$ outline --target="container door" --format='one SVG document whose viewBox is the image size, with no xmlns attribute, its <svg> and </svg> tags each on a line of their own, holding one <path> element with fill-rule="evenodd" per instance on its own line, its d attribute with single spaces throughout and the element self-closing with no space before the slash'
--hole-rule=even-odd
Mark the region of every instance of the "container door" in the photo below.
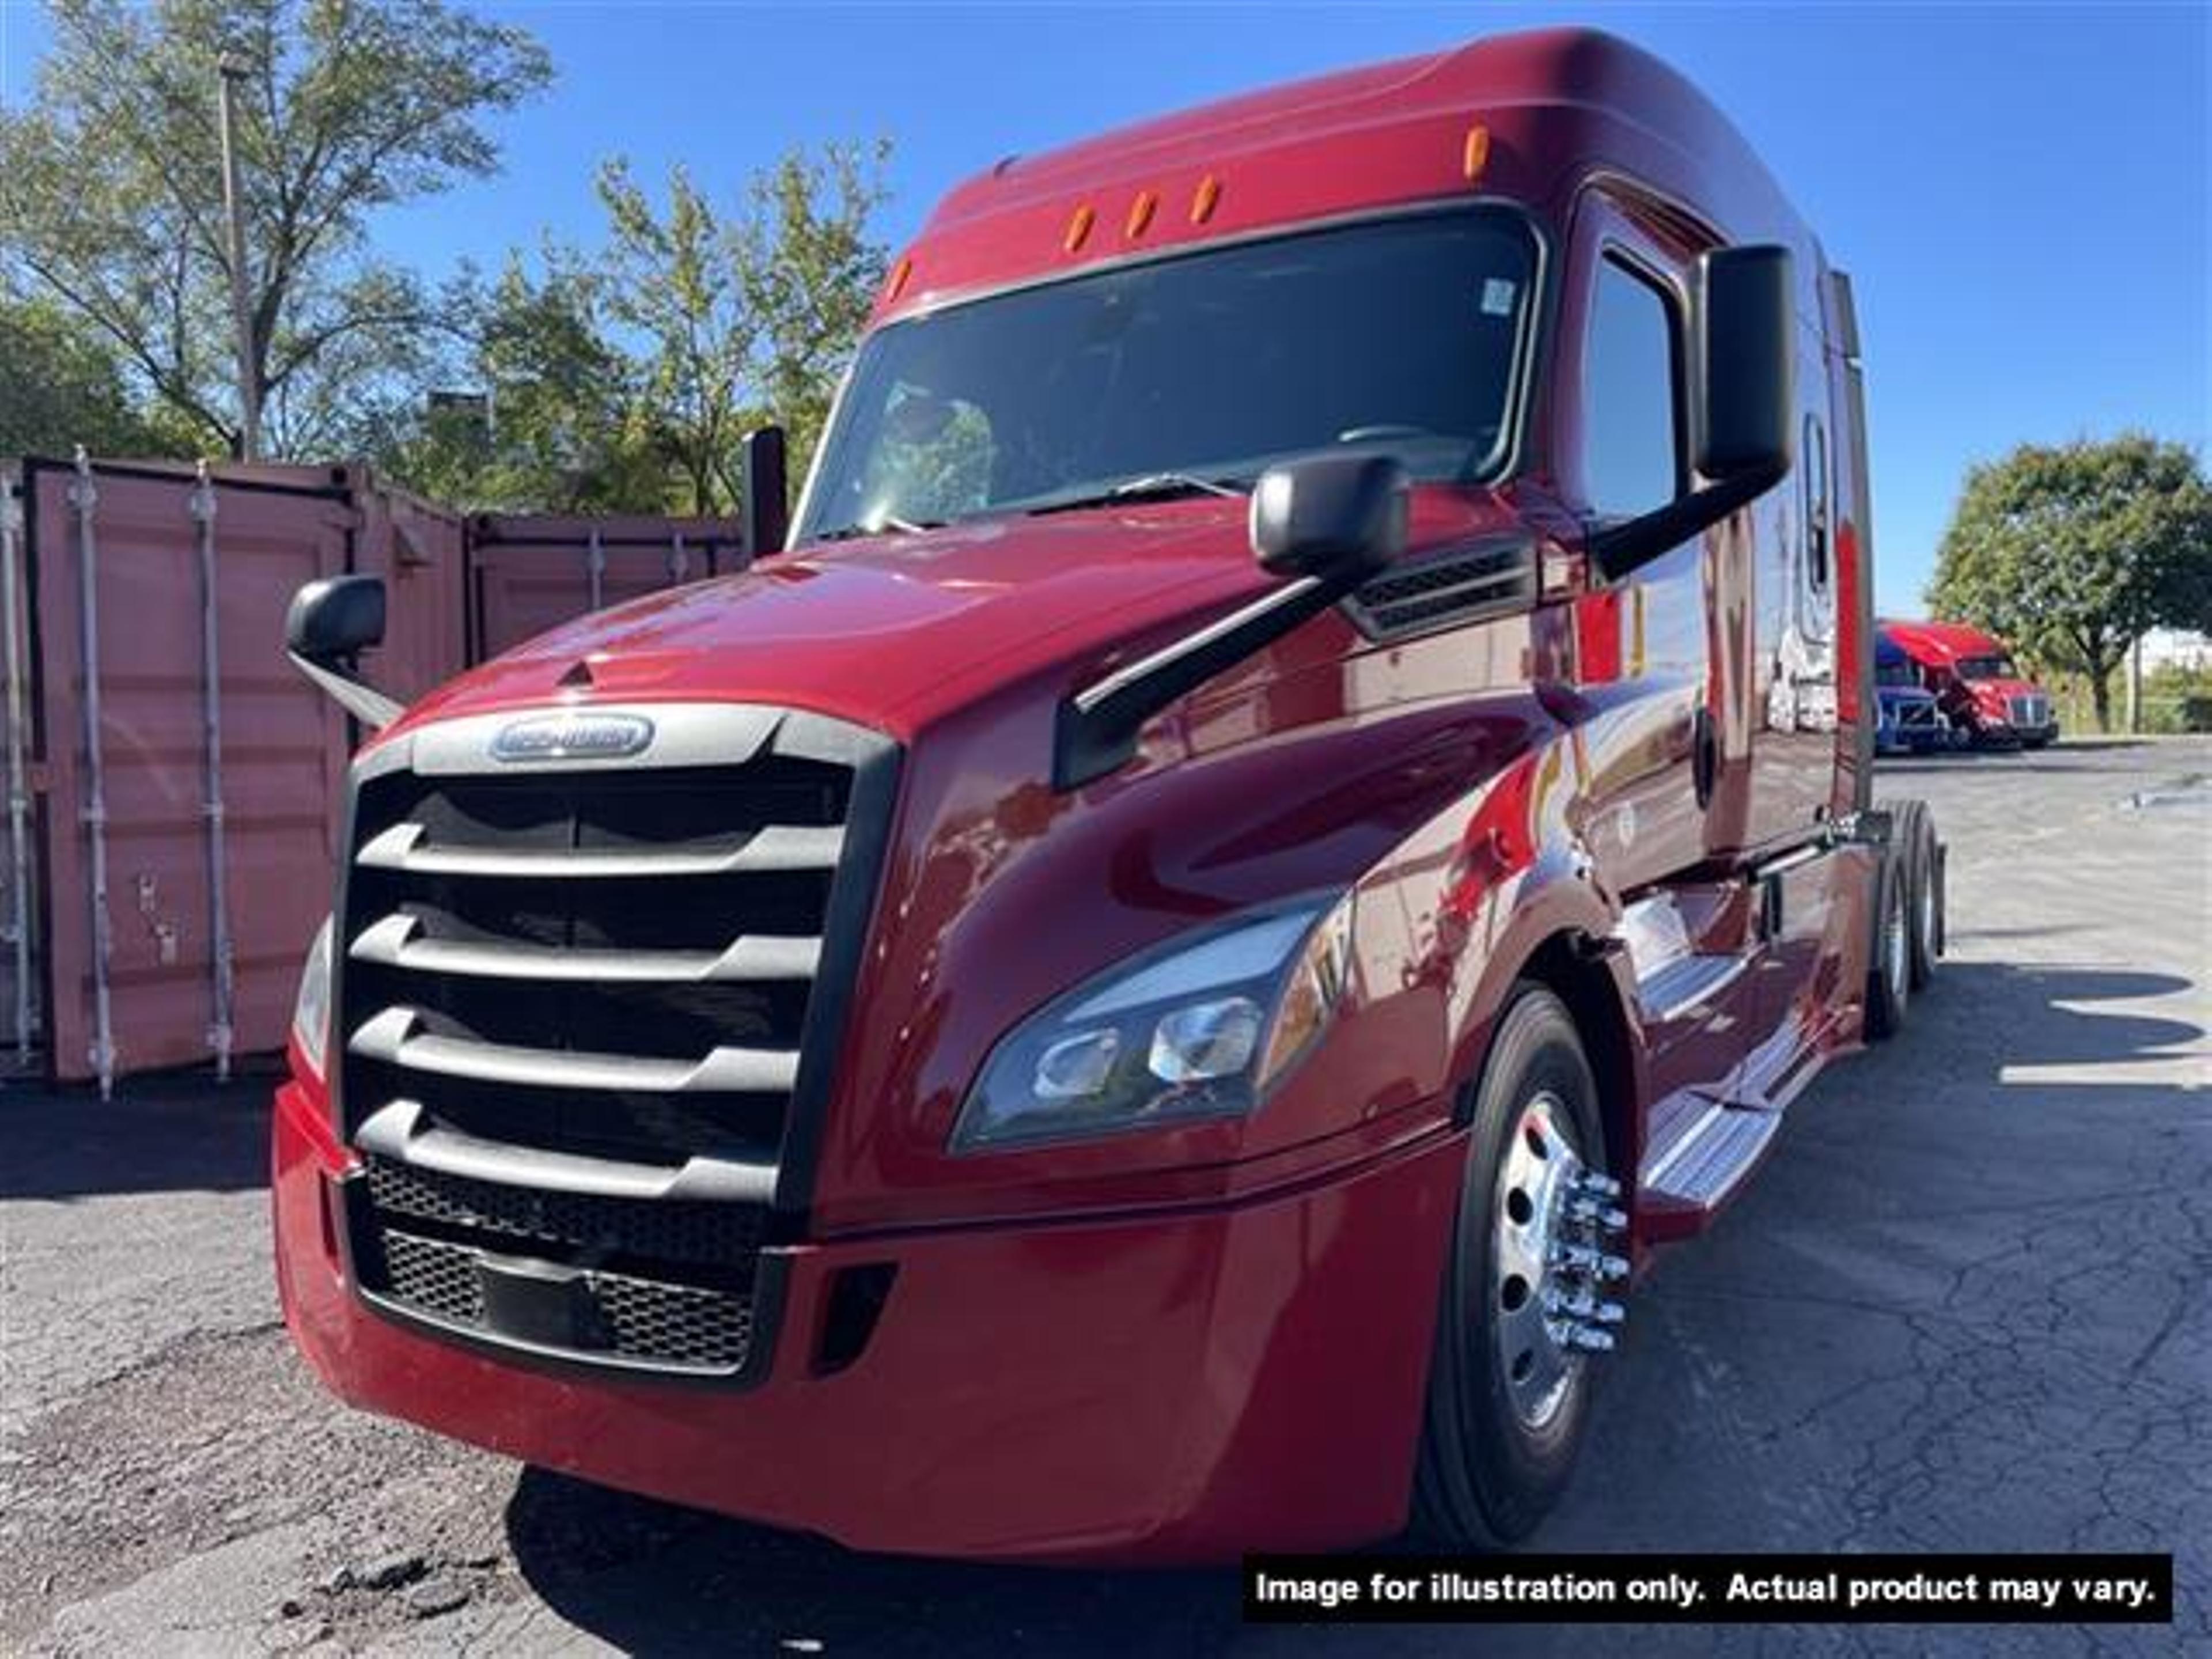
<svg viewBox="0 0 2212 1659">
<path fill-rule="evenodd" d="M 288 665 L 282 650 L 284 611 L 300 584 L 346 569 L 353 513 L 336 491 L 294 490 L 257 481 L 200 483 L 189 474 L 35 464 L 28 489 L 36 527 L 28 562 L 47 784 L 40 814 L 48 888 L 51 1071 L 61 1079 L 101 1078 L 283 1047 L 301 957 L 329 902 L 345 732 L 336 710 Z"/>
</svg>

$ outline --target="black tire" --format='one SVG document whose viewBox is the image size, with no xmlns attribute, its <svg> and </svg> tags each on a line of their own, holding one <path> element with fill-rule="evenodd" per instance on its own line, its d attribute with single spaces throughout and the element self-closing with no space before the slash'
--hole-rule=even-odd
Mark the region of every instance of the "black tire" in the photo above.
<svg viewBox="0 0 2212 1659">
<path fill-rule="evenodd" d="M 1911 984 L 1910 932 L 1911 892 L 1909 848 L 1894 836 L 1884 854 L 1876 881 L 1866 997 L 1865 1028 L 1869 1040 L 1880 1041 L 1895 1035 L 1905 1024 Z"/>
<path fill-rule="evenodd" d="M 1497 1322 L 1508 1321 L 1492 1290 L 1498 1267 L 1500 1213 L 1505 1201 L 1499 1177 L 1509 1136 L 1521 1131 L 1524 1115 L 1547 1097 L 1557 1103 L 1588 1169 L 1607 1169 L 1596 1085 L 1571 1017 L 1556 995 L 1526 982 L 1516 988 L 1501 1015 L 1476 1091 L 1465 1175 L 1445 1273 L 1415 1486 L 1414 1529 L 1430 1540 L 1463 1548 L 1494 1548 L 1519 1540 L 1534 1528 L 1564 1492 L 1583 1439 L 1590 1407 L 1590 1364 L 1575 1355 L 1552 1416 L 1533 1427 L 1515 1404 Z"/>
<path fill-rule="evenodd" d="M 1945 899 L 1942 854 L 1929 810 L 1923 801 L 1909 800 L 1899 804 L 1893 811 L 1893 842 L 1906 860 L 1909 943 L 1910 990 L 1916 994 L 1929 985 L 1943 949 Z"/>
</svg>

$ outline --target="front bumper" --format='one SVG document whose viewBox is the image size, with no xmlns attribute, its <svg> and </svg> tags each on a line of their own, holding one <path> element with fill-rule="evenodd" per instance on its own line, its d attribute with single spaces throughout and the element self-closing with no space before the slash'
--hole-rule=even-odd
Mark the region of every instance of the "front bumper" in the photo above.
<svg viewBox="0 0 2212 1659">
<path fill-rule="evenodd" d="M 1435 1137 L 1327 1181 L 1229 1206 L 1110 1219 L 945 1228 L 784 1249 L 782 1309 L 766 1374 L 745 1390 L 533 1367 L 416 1332 L 369 1310 L 345 1282 L 331 1199 L 348 1165 L 309 1095 L 290 1083 L 278 1091 L 273 1126 L 272 1194 L 279 1282 L 288 1326 L 313 1367 L 345 1401 L 544 1467 L 659 1498 L 830 1536 L 853 1547 L 937 1555 L 1163 1562 L 1343 1546 L 1389 1534 L 1406 1519 L 1441 1271 L 1465 1157 L 1462 1136 Z M 820 1365 L 831 1286 L 842 1268 L 894 1266 L 890 1297 L 857 1359 L 826 1375 Z"/>
</svg>

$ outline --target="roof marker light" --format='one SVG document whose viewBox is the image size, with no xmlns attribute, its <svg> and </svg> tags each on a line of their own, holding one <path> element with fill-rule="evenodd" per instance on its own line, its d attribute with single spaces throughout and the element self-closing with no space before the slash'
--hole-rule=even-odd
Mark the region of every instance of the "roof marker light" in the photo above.
<svg viewBox="0 0 2212 1659">
<path fill-rule="evenodd" d="M 902 293 L 911 275 L 913 262 L 910 256 L 902 256 L 894 265 L 890 273 L 884 296 L 886 302 L 896 301 Z"/>
<path fill-rule="evenodd" d="M 1148 189 L 1139 192 L 1132 203 L 1125 223 L 1125 238 L 1133 240 L 1141 235 L 1152 223 L 1158 204 L 1157 192 Z"/>
<path fill-rule="evenodd" d="M 1080 250 L 1087 239 L 1095 220 L 1095 212 L 1090 205 L 1085 204 L 1076 209 L 1068 223 L 1063 240 L 1064 251 L 1072 254 Z"/>
<path fill-rule="evenodd" d="M 1190 223 L 1201 226 L 1210 219 L 1218 201 L 1221 187 L 1217 176 L 1209 174 L 1202 178 L 1195 190 L 1189 212 Z"/>
<path fill-rule="evenodd" d="M 1465 137 L 1462 155 L 1462 167 L 1464 177 L 1471 183 L 1479 181 L 1486 167 L 1490 150 L 1490 136 L 1486 126 L 1478 124 L 1469 127 Z"/>
</svg>

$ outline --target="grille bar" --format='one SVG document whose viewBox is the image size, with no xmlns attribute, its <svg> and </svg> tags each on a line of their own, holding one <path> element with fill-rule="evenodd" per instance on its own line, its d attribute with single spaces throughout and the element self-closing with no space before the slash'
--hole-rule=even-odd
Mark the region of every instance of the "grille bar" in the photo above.
<svg viewBox="0 0 2212 1659">
<path fill-rule="evenodd" d="M 822 944 L 819 937 L 739 936 L 720 952 L 637 950 L 571 950 L 550 946 L 422 938 L 422 918 L 402 913 L 385 916 L 365 930 L 349 947 L 353 959 L 421 971 L 526 981 L 684 984 L 688 983 L 811 980 L 817 970 Z"/>
<path fill-rule="evenodd" d="M 839 862 L 843 845 L 843 828 L 771 824 L 732 846 L 647 850 L 615 849 L 544 851 L 479 846 L 425 846 L 426 825 L 404 821 L 387 828 L 362 847 L 355 860 L 358 866 L 426 875 L 542 879 L 678 878 L 753 872 L 834 870 Z"/>
<path fill-rule="evenodd" d="M 475 1182 L 503 1183 L 507 1190 L 559 1193 L 614 1200 L 686 1204 L 696 1201 L 738 1200 L 759 1204 L 771 1196 L 777 1170 L 774 1162 L 694 1155 L 673 1169 L 537 1150 L 484 1139 L 428 1124 L 420 1102 L 396 1100 L 366 1121 L 355 1138 L 361 1149 L 399 1167 L 422 1171 L 424 1179 L 438 1176 Z"/>
<path fill-rule="evenodd" d="M 408 1069 L 449 1077 L 546 1088 L 642 1091 L 672 1094 L 699 1092 L 788 1093 L 796 1077 L 798 1053 L 720 1047 L 695 1062 L 572 1051 L 521 1048 L 437 1034 L 416 1035 L 422 1017 L 416 1009 L 402 1006 L 385 1009 L 356 1032 L 349 1045 L 352 1054 Z"/>
</svg>

